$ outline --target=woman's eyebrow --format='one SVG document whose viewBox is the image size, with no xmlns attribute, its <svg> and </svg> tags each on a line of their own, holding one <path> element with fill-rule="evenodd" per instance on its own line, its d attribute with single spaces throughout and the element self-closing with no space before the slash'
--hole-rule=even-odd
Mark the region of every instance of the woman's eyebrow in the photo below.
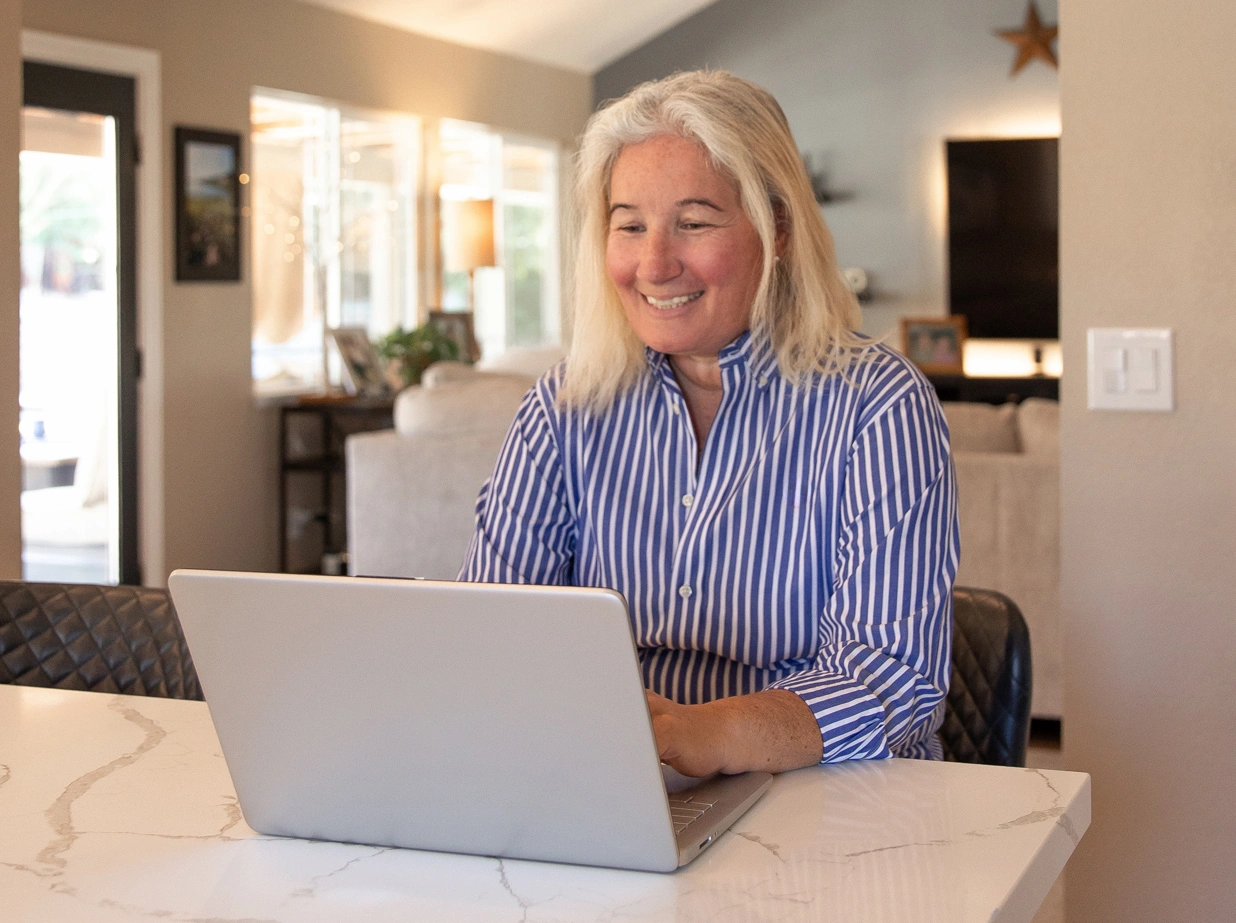
<svg viewBox="0 0 1236 923">
<path fill-rule="evenodd" d="M 688 198 L 680 200 L 675 203 L 676 207 L 681 208 L 692 205 L 697 205 L 709 208 L 722 213 L 724 209 L 710 200 L 702 198 Z M 612 203 L 609 209 L 609 215 L 612 216 L 614 212 L 620 209 L 631 210 L 637 210 L 636 206 L 623 203 Z"/>
</svg>

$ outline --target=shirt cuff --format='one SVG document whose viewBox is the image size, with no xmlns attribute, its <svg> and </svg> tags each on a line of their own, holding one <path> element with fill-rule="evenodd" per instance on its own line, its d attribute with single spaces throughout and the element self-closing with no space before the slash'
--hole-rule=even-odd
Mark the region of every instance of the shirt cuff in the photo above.
<svg viewBox="0 0 1236 923">
<path fill-rule="evenodd" d="M 878 698 L 866 687 L 850 678 L 819 671 L 804 671 L 774 682 L 766 688 L 788 690 L 801 697 L 815 715 L 823 743 L 822 764 L 855 759 L 881 759 L 893 757 L 887 742 L 885 723 L 887 716 Z"/>
</svg>

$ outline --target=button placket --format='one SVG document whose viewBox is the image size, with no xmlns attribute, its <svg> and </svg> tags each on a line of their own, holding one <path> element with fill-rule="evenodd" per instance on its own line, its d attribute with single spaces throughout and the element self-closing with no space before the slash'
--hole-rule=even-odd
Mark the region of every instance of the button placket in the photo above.
<svg viewBox="0 0 1236 923">
<path fill-rule="evenodd" d="M 683 455 L 676 461 L 681 464 L 680 473 L 684 475 L 685 490 L 679 497 L 680 507 L 684 515 L 676 543 L 674 573 L 677 594 L 684 603 L 691 597 L 694 591 L 689 582 L 686 547 L 688 531 L 687 525 L 696 497 L 696 473 L 692 447 L 697 454 L 701 449 L 694 443 L 694 434 L 689 425 L 690 421 L 684 410 L 682 397 L 666 383 L 666 400 L 669 412 L 669 426 L 681 440 Z"/>
</svg>

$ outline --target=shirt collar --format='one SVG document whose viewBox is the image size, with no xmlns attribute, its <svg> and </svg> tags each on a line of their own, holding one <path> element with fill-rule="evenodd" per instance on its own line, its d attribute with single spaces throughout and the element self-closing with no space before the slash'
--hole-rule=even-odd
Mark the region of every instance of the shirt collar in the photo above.
<svg viewBox="0 0 1236 923">
<path fill-rule="evenodd" d="M 776 370 L 776 353 L 764 338 L 755 338 L 749 330 L 740 334 L 735 340 L 723 347 L 718 356 L 723 375 L 728 379 L 734 377 L 740 381 L 745 378 L 755 378 L 760 385 L 766 384 Z M 672 374 L 667 355 L 645 346 L 647 360 L 651 369 L 666 374 Z"/>
</svg>

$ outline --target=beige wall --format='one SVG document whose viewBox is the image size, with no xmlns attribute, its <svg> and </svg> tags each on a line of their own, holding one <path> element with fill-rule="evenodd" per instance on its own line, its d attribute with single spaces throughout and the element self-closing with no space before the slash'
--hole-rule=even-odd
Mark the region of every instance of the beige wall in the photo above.
<svg viewBox="0 0 1236 923">
<path fill-rule="evenodd" d="M 20 493 L 21 477 L 18 450 L 18 295 L 19 291 L 18 156 L 20 145 L 19 118 L 21 95 L 20 30 L 20 7 L 14 4 L 0 4 L 0 579 L 20 579 Z"/>
<path fill-rule="evenodd" d="M 591 78 L 410 34 L 289 0 L 107 0 L 25 0 L 21 19 L 26 28 L 152 49 L 162 55 L 166 212 L 164 329 L 165 409 L 166 562 L 168 569 L 184 566 L 273 570 L 277 561 L 277 413 L 254 408 L 249 382 L 250 294 L 248 265 L 241 284 L 176 284 L 171 277 L 171 134 L 177 123 L 246 133 L 251 86 L 261 86 L 321 96 L 360 106 L 466 119 L 570 143 L 591 111 Z M 16 406 L 16 380 L 9 384 L 6 364 L 0 433 L 16 432 L 6 421 Z M 0 508 L 15 507 L 17 489 L 8 468 L 0 466 Z M 0 315 L 0 350 L 16 343 L 16 313 Z M 0 568 L 13 566 L 14 548 L 0 543 Z M 4 103 L 5 118 L 15 125 L 14 105 Z M 7 187 L 0 182 L 0 207 L 8 207 Z M 12 52 L 4 51 L 3 67 L 13 67 Z M 0 269 L 0 285 L 9 279 L 7 262 Z M 0 80 L 0 92 L 7 92 L 7 73 Z M 14 452 L 1 453 L 6 467 Z"/>
<path fill-rule="evenodd" d="M 1236 919 L 1236 494 L 1236 74 L 1232 54 L 1236 7 L 1230 0 L 1192 0 L 1188 2 L 1067 0 L 1062 9 L 1062 314 L 1066 370 L 1062 426 L 1062 537 L 1066 688 L 1065 763 L 1094 775 L 1094 821 L 1067 872 L 1068 919 L 1082 923 Z M 1176 411 L 1170 414 L 1102 413 L 1085 410 L 1085 328 L 1097 326 L 1167 326 L 1176 330 Z"/>
</svg>

